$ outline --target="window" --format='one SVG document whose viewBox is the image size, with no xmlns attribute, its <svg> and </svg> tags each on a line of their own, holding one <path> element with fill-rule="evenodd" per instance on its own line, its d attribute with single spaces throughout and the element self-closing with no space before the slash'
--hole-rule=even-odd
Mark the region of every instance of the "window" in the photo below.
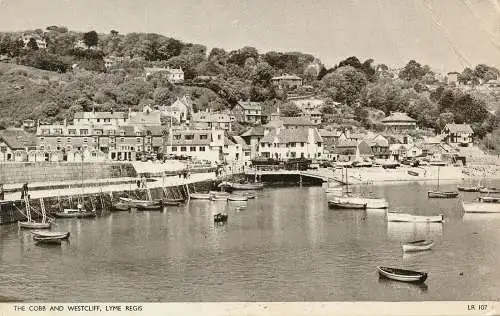
<svg viewBox="0 0 500 316">
<path fill-rule="evenodd" d="M 196 150 L 196 147 L 190 147 L 190 151 L 193 152 L 197 151 Z"/>
<path fill-rule="evenodd" d="M 120 142 L 124 143 L 122 142 L 124 142 L 124 138 L 122 136 L 120 139 Z"/>
<path fill-rule="evenodd" d="M 173 135 L 173 139 L 176 140 L 180 140 L 181 139 L 181 135 Z"/>
<path fill-rule="evenodd" d="M 100 122 L 100 119 L 98 117 L 97 122 Z"/>
<path fill-rule="evenodd" d="M 101 130 L 95 130 L 96 135 L 103 135 L 103 131 Z"/>
<path fill-rule="evenodd" d="M 71 135 L 76 135 L 76 129 L 68 129 L 68 134 Z"/>
<path fill-rule="evenodd" d="M 224 145 L 224 149 L 225 147 L 227 150 L 228 146 L 229 145 Z"/>
<path fill-rule="evenodd" d="M 185 152 L 186 151 L 186 147 L 182 146 L 183 147 L 180 147 L 181 152 Z"/>
<path fill-rule="evenodd" d="M 261 143 L 261 147 L 265 147 L 265 144 L 263 143 Z"/>
<path fill-rule="evenodd" d="M 175 146 L 173 146 L 171 150 L 172 152 L 177 151 L 177 147 Z"/>
<path fill-rule="evenodd" d="M 222 139 L 222 135 L 219 134 L 218 136 L 218 140 L 221 140 Z"/>
<path fill-rule="evenodd" d="M 115 143 L 115 138 L 113 137 L 110 138 L 110 143 Z"/>
<path fill-rule="evenodd" d="M 42 144 L 40 147 L 41 150 L 44 150 L 44 146 Z"/>
<path fill-rule="evenodd" d="M 141 143 L 141 138 L 137 137 L 136 139 L 137 143 Z"/>
<path fill-rule="evenodd" d="M 192 134 L 186 134 L 185 136 L 185 140 L 193 140 L 194 139 L 194 135 Z"/>
<path fill-rule="evenodd" d="M 208 135 L 206 134 L 201 134 L 200 136 L 200 140 L 207 140 L 208 139 Z"/>
<path fill-rule="evenodd" d="M 291 144 L 290 142 L 290 147 L 296 147 L 296 145 L 293 141 Z"/>
<path fill-rule="evenodd" d="M 39 137 L 40 142 L 43 142 L 44 141 L 44 137 Z"/>
<path fill-rule="evenodd" d="M 59 136 L 57 139 L 57 143 L 61 143 L 61 139 Z"/>
<path fill-rule="evenodd" d="M 323 144 L 319 142 L 318 145 L 318 147 L 321 147 L 322 145 Z M 379 150 L 381 149 L 380 147 Z"/>
<path fill-rule="evenodd" d="M 245 156 L 247 157 L 250 156 L 250 152 L 245 152 Z M 287 155 L 288 155 L 288 154 L 287 153 Z"/>
<path fill-rule="evenodd" d="M 88 141 L 86 137 L 84 138 L 83 139 L 83 143 L 87 143 L 87 141 Z"/>
<path fill-rule="evenodd" d="M 136 136 L 141 136 L 141 132 L 139 130 L 137 133 L 136 131 Z"/>
<path fill-rule="evenodd" d="M 302 142 L 301 143 L 301 147 L 304 147 L 304 144 L 306 143 Z"/>
<path fill-rule="evenodd" d="M 67 137 L 67 142 L 70 143 L 71 142 L 71 138 L 69 137 Z"/>
<path fill-rule="evenodd" d="M 200 146 L 199 149 L 200 152 L 205 152 L 205 146 Z"/>
<path fill-rule="evenodd" d="M 88 130 L 86 129 L 80 129 L 80 135 L 88 135 Z"/>
</svg>

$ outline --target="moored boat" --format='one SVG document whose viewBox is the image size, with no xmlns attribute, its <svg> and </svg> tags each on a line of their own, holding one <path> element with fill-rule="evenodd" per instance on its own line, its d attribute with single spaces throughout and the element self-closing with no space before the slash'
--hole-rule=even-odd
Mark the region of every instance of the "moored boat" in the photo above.
<svg viewBox="0 0 500 316">
<path fill-rule="evenodd" d="M 18 226 L 21 228 L 38 229 L 47 229 L 51 227 L 51 223 L 49 222 L 42 222 L 28 221 L 24 221 L 22 222 L 18 222 Z"/>
<path fill-rule="evenodd" d="M 333 200 L 329 200 L 328 203 L 328 207 L 334 209 L 366 209 L 367 206 L 366 203 L 362 204 L 363 203 L 344 202 Z"/>
<path fill-rule="evenodd" d="M 129 211 L 130 209 L 130 205 L 122 201 L 121 201 L 114 203 L 112 209 L 118 211 Z"/>
<path fill-rule="evenodd" d="M 431 198 L 455 198 L 457 197 L 459 193 L 454 191 L 428 191 L 428 197 Z"/>
<path fill-rule="evenodd" d="M 213 196 L 222 197 L 226 197 L 230 195 L 230 193 L 229 192 L 221 191 L 210 191 L 209 194 Z"/>
<path fill-rule="evenodd" d="M 213 196 L 213 194 L 210 198 L 211 201 L 227 201 L 228 199 L 228 197 L 226 196 Z"/>
<path fill-rule="evenodd" d="M 19 228 L 36 229 L 47 229 L 51 227 L 51 221 L 47 220 L 45 207 L 44 205 L 43 198 L 40 199 L 40 203 L 42 215 L 42 220 L 41 222 L 37 222 L 32 219 L 31 214 L 31 208 L 30 204 L 29 199 L 28 197 L 25 197 L 26 216 L 27 220 L 18 222 L 18 224 Z"/>
<path fill-rule="evenodd" d="M 255 199 L 256 197 L 256 195 L 251 193 L 244 193 L 244 196 L 248 197 L 246 198 L 249 199 Z"/>
<path fill-rule="evenodd" d="M 231 195 L 226 199 L 229 201 L 247 201 L 248 199 L 248 197 L 244 196 Z"/>
<path fill-rule="evenodd" d="M 191 199 L 196 199 L 209 200 L 211 196 L 209 193 L 191 193 L 190 196 Z"/>
<path fill-rule="evenodd" d="M 424 282 L 427 278 L 428 274 L 424 272 L 419 272 L 415 271 L 396 268 L 387 267 L 379 266 L 377 269 L 380 276 L 388 278 L 394 280 L 403 282 L 420 283 Z"/>
<path fill-rule="evenodd" d="M 61 212 L 57 212 L 56 211 L 55 216 L 61 218 L 87 218 L 96 217 L 97 215 L 95 211 L 95 210 L 88 211 L 83 209 L 83 208 L 72 209 L 68 208 L 70 209 L 65 209 Z"/>
<path fill-rule="evenodd" d="M 34 231 L 33 233 L 32 231 L 33 238 L 36 242 L 49 243 L 59 243 L 63 240 L 65 240 L 69 238 L 70 234 L 69 232 L 50 232 L 38 231 Z"/>
<path fill-rule="evenodd" d="M 400 213 L 392 212 L 388 212 L 387 215 L 387 220 L 393 222 L 402 222 L 425 223 L 430 223 L 434 222 L 436 223 L 443 222 L 444 220 L 444 216 L 443 214 L 432 216 L 413 215 L 409 214 Z"/>
<path fill-rule="evenodd" d="M 141 203 L 143 204 L 137 203 L 134 207 L 138 209 L 136 210 L 161 210 L 163 209 L 162 205 L 159 201 L 155 201 L 155 203 Z M 148 200 L 147 202 L 149 202 Z"/>
<path fill-rule="evenodd" d="M 332 200 L 339 202 L 349 203 L 360 204 L 366 204 L 366 208 L 371 209 L 383 209 L 388 208 L 388 203 L 386 199 L 382 198 L 374 198 L 358 196 L 339 196 L 341 197 L 336 197 Z"/>
<path fill-rule="evenodd" d="M 419 176 L 419 173 L 411 170 L 409 170 L 406 172 L 410 175 L 415 176 Z"/>
<path fill-rule="evenodd" d="M 463 207 L 465 213 L 500 213 L 500 204 L 498 203 L 486 202 L 475 202 L 465 203 L 466 202 L 462 203 Z"/>
<path fill-rule="evenodd" d="M 492 193 L 496 194 L 500 193 L 500 189 L 498 188 L 491 187 L 489 188 L 482 188 L 478 191 L 481 193 Z"/>
<path fill-rule="evenodd" d="M 486 196 L 480 196 L 479 198 L 478 196 L 478 201 L 484 203 L 500 203 L 500 197 Z"/>
<path fill-rule="evenodd" d="M 263 189 L 264 185 L 263 183 L 232 183 L 231 186 L 233 190 L 256 190 Z"/>
<path fill-rule="evenodd" d="M 402 244 L 402 248 L 404 252 L 415 252 L 429 250 L 434 246 L 434 241 L 430 240 L 415 240 L 417 241 L 413 241 L 407 242 Z"/>
<path fill-rule="evenodd" d="M 469 192 L 479 192 L 482 187 L 480 186 L 459 186 L 457 187 L 458 191 Z"/>
</svg>

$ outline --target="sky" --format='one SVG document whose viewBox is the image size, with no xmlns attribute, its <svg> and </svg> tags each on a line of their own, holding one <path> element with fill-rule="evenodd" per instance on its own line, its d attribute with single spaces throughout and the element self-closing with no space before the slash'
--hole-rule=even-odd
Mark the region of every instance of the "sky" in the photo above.
<svg viewBox="0 0 500 316">
<path fill-rule="evenodd" d="M 314 55 L 329 67 L 350 56 L 356 56 L 363 60 L 373 58 L 376 64 L 384 63 L 392 67 L 401 67 L 413 58 L 439 72 L 460 71 L 465 67 L 473 67 L 481 62 L 500 68 L 500 0 L 261 0 L 24 0 L 0 0 L 0 31 L 18 31 L 39 28 L 43 29 L 50 25 L 63 25 L 72 30 L 81 31 L 95 30 L 100 33 L 107 33 L 113 28 L 121 33 L 138 32 L 157 33 L 187 42 L 202 44 L 209 48 L 218 47 L 231 50 L 247 46 L 254 46 L 262 53 L 269 51 L 298 51 Z"/>
</svg>

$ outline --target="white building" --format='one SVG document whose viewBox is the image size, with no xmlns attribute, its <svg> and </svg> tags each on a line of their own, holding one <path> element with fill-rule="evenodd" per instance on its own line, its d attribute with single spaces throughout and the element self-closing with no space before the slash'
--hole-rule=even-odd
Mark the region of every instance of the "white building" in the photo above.
<svg viewBox="0 0 500 316">
<path fill-rule="evenodd" d="M 181 98 L 177 98 L 176 101 L 169 106 L 159 106 L 158 109 L 162 115 L 172 117 L 176 119 L 180 123 L 186 122 L 189 118 L 192 112 L 193 107 L 193 103 L 189 96 L 184 96 Z"/>
<path fill-rule="evenodd" d="M 144 68 L 145 72 L 145 76 L 147 80 L 150 77 L 155 74 L 158 74 L 168 80 L 169 82 L 174 83 L 180 83 L 184 82 L 184 73 L 181 67 L 177 68 L 173 68 L 167 67 L 166 68 L 160 67 L 146 67 Z"/>
<path fill-rule="evenodd" d="M 265 135 L 260 141 L 259 151 L 261 156 L 281 160 L 286 160 L 292 158 L 321 158 L 323 153 L 323 141 L 316 128 L 297 128 L 293 129 L 277 128 L 270 131 L 265 130 Z"/>
<path fill-rule="evenodd" d="M 225 135 L 223 130 L 172 130 L 169 134 L 167 143 L 165 145 L 167 154 L 188 156 L 194 159 L 207 160 L 214 162 L 219 162 L 224 159 L 223 152 Z"/>
</svg>

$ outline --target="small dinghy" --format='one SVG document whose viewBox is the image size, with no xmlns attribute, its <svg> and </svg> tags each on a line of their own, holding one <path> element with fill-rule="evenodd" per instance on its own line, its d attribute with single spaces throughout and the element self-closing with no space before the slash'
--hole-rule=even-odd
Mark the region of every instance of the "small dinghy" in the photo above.
<svg viewBox="0 0 500 316">
<path fill-rule="evenodd" d="M 33 233 L 32 231 L 33 238 L 36 242 L 45 243 L 59 243 L 63 240 L 65 240 L 69 238 L 70 234 L 69 232 L 52 232 L 38 231 L 34 231 Z"/>
<path fill-rule="evenodd" d="M 500 213 L 500 206 L 498 203 L 494 202 L 487 202 L 481 201 L 483 202 L 462 203 L 463 207 L 465 213 Z"/>
<path fill-rule="evenodd" d="M 390 279 L 403 282 L 418 283 L 424 283 L 427 278 L 428 274 L 424 272 L 420 272 L 395 268 L 378 266 L 377 269 L 380 276 Z"/>
<path fill-rule="evenodd" d="M 228 218 L 228 214 L 218 213 L 214 215 L 214 222 L 218 223 L 222 223 L 227 222 Z"/>
<path fill-rule="evenodd" d="M 95 210 L 88 211 L 78 208 L 76 209 L 65 209 L 61 212 L 57 212 L 56 211 L 55 216 L 59 218 L 87 218 L 96 217 L 97 215 L 95 211 Z"/>
<path fill-rule="evenodd" d="M 246 196 L 240 196 L 232 195 L 227 198 L 229 202 L 230 201 L 248 201 L 248 197 Z"/>
<path fill-rule="evenodd" d="M 415 176 L 419 176 L 419 173 L 411 170 L 409 170 L 406 172 L 410 175 Z"/>
<path fill-rule="evenodd" d="M 491 187 L 489 188 L 482 188 L 478 191 L 481 193 L 492 193 L 496 194 L 500 193 L 500 189 L 498 188 Z"/>
<path fill-rule="evenodd" d="M 28 198 L 29 197 L 25 197 L 26 215 L 27 220 L 18 222 L 18 224 L 19 228 L 36 229 L 47 229 L 51 227 L 51 221 L 47 219 L 46 212 L 43 199 L 41 197 L 40 202 L 42 214 L 42 221 L 40 222 L 34 221 L 31 216 L 31 209 L 30 202 Z"/>
<path fill-rule="evenodd" d="M 469 192 L 479 192 L 481 188 L 481 186 L 459 186 L 457 187 L 458 191 Z"/>
<path fill-rule="evenodd" d="M 364 203 L 365 204 L 359 203 L 347 202 L 343 202 L 331 200 L 329 201 L 328 202 L 328 207 L 334 209 L 366 209 L 368 204 Z"/>
<path fill-rule="evenodd" d="M 428 198 L 455 198 L 457 197 L 459 193 L 454 191 L 428 191 Z"/>
<path fill-rule="evenodd" d="M 415 215 L 407 214 L 392 212 L 387 212 L 387 220 L 390 222 L 402 222 L 425 223 L 436 223 L 443 222 L 444 220 L 444 216 L 443 214 L 432 216 L 427 216 Z"/>
<path fill-rule="evenodd" d="M 402 248 L 404 252 L 415 252 L 429 250 L 434 246 L 434 241 L 430 240 L 419 240 L 415 241 L 412 241 L 402 244 Z"/>
<path fill-rule="evenodd" d="M 479 198 L 478 196 L 478 201 L 484 203 L 500 203 L 500 197 L 484 196 L 480 196 Z"/>
<path fill-rule="evenodd" d="M 213 194 L 210 198 L 211 201 L 227 201 L 228 199 L 228 197 L 226 196 L 213 196 Z"/>
<path fill-rule="evenodd" d="M 232 183 L 232 185 L 231 186 L 233 190 L 259 190 L 264 188 L 264 184 L 262 183 Z"/>
<path fill-rule="evenodd" d="M 135 207 L 138 211 L 157 210 L 162 210 L 163 208 L 161 204 L 162 203 L 156 202 L 158 203 L 149 203 L 139 204 L 135 205 Z"/>
<path fill-rule="evenodd" d="M 191 193 L 190 196 L 191 199 L 196 199 L 209 200 L 211 196 L 209 193 Z"/>
</svg>

